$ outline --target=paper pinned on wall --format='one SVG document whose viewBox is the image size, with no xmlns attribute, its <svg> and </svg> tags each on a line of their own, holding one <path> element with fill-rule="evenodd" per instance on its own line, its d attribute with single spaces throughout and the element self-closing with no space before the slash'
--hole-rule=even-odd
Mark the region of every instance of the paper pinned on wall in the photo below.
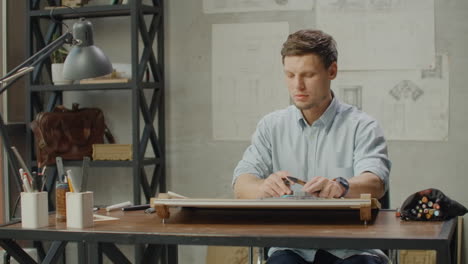
<svg viewBox="0 0 468 264">
<path fill-rule="evenodd" d="M 266 11 L 279 11 L 302 10 L 312 10 L 313 8 L 314 1 L 310 0 L 245 0 L 241 1 L 237 0 L 203 0 L 203 9 L 204 13 L 218 13 L 241 12 Z"/>
<path fill-rule="evenodd" d="M 264 115 L 277 109 L 282 109 L 289 105 L 289 97 L 283 76 L 280 50 L 289 33 L 289 24 L 285 22 L 270 23 L 230 24 L 213 24 L 212 29 L 212 90 L 213 136 L 215 140 L 249 140 L 258 122 Z"/>
<path fill-rule="evenodd" d="M 392 140 L 448 141 L 449 99 L 449 80 L 448 59 L 446 55 L 437 55 L 436 64 L 427 69 L 416 71 L 340 71 L 336 80 L 332 81 L 332 88 L 340 100 L 356 106 L 377 119 L 382 126 L 387 139 Z"/>
<path fill-rule="evenodd" d="M 371 0 L 316 0 L 317 27 L 332 35 L 337 41 L 339 54 L 338 58 L 340 70 L 384 70 L 419 69 L 426 68 L 434 62 L 435 54 L 434 11 L 434 0 L 419 0 L 403 1 L 381 0 L 377 1 Z"/>
</svg>

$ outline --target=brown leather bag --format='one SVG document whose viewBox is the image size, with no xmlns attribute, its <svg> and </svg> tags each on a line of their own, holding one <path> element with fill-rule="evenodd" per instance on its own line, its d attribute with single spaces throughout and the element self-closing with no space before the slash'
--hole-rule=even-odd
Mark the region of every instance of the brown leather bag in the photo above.
<svg viewBox="0 0 468 264">
<path fill-rule="evenodd" d="M 73 104 L 72 110 L 68 109 L 61 105 L 55 107 L 52 112 L 42 112 L 37 115 L 34 121 L 31 122 L 31 128 L 34 134 L 38 167 L 55 164 L 55 159 L 59 156 L 66 160 L 82 160 L 84 156 L 92 156 L 92 144 L 104 144 L 104 134 L 110 143 L 115 143 L 114 139 L 107 127 L 105 123 L 103 112 L 97 108 L 79 108 L 79 104 Z"/>
</svg>

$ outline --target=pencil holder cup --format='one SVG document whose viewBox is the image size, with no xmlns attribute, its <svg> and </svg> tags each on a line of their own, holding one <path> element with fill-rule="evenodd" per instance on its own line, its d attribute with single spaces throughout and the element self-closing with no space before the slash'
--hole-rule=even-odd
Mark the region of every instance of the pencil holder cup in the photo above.
<svg viewBox="0 0 468 264">
<path fill-rule="evenodd" d="M 21 208 L 22 228 L 38 228 L 48 226 L 48 197 L 47 192 L 21 192 Z"/>
<path fill-rule="evenodd" d="M 76 228 L 85 228 L 93 226 L 93 192 L 81 192 L 77 193 L 73 192 L 66 192 L 66 201 L 67 227 Z"/>
<path fill-rule="evenodd" d="M 57 181 L 55 190 L 56 206 L 56 220 L 60 222 L 65 222 L 67 217 L 66 212 L 66 193 L 69 192 L 69 185 L 66 183 L 58 182 Z"/>
</svg>

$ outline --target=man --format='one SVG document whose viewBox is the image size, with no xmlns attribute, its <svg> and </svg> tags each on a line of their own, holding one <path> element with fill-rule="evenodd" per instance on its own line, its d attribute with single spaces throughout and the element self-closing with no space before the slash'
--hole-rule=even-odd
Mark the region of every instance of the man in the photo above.
<svg viewBox="0 0 468 264">
<path fill-rule="evenodd" d="M 388 188 L 389 173 L 391 164 L 387 156 L 387 148 L 383 133 L 376 120 L 352 106 L 340 102 L 330 88 L 331 81 L 337 76 L 337 52 L 335 42 L 331 36 L 319 30 L 301 30 L 288 36 L 281 51 L 284 72 L 289 93 L 293 104 L 285 109 L 268 114 L 260 121 L 252 138 L 252 142 L 245 152 L 234 172 L 233 184 L 236 197 L 244 199 L 255 198 L 278 197 L 292 193 L 291 189 L 284 181 L 289 175 L 307 182 L 300 191 L 319 197 L 330 198 L 357 198 L 362 193 L 369 193 L 376 198 L 381 198 Z M 303 249 L 294 249 L 274 248 L 270 249 L 268 263 L 313 263 L 318 264 L 327 263 L 387 263 L 381 251 L 371 250 L 360 251 L 352 250 L 324 250 L 308 249 L 305 244 Z"/>
</svg>

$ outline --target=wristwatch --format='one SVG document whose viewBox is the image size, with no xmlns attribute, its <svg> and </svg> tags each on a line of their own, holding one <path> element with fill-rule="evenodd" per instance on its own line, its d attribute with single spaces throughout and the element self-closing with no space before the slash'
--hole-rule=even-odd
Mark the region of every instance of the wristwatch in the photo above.
<svg viewBox="0 0 468 264">
<path fill-rule="evenodd" d="M 335 181 L 345 188 L 345 190 L 343 194 L 340 196 L 343 197 L 348 193 L 349 189 L 349 184 L 348 180 L 342 177 L 338 177 L 332 180 Z"/>
</svg>

